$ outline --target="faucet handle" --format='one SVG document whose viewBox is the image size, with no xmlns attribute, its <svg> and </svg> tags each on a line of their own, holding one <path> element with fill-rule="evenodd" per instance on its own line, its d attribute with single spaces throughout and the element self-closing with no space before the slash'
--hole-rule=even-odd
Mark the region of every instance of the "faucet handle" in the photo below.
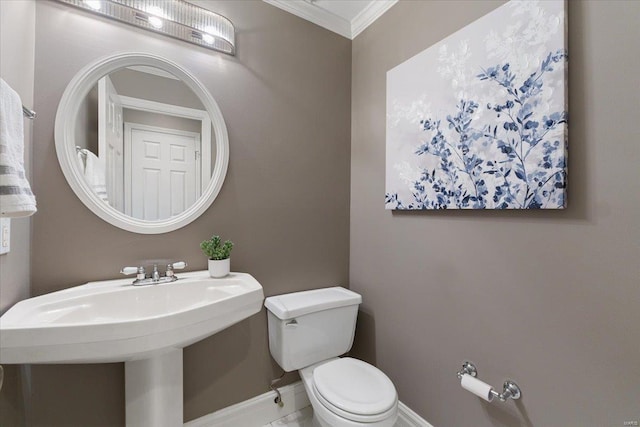
<svg viewBox="0 0 640 427">
<path fill-rule="evenodd" d="M 121 274 L 128 275 L 134 274 L 138 272 L 138 267 L 123 267 L 120 272 Z"/>
<path fill-rule="evenodd" d="M 187 265 L 187 263 L 183 261 L 179 261 L 181 262 L 175 262 L 171 264 L 172 268 L 175 270 L 180 269 L 184 269 Z"/>
<path fill-rule="evenodd" d="M 140 267 L 123 267 L 120 273 L 126 275 L 136 274 L 136 280 L 143 280 L 145 277 L 145 270 L 143 266 L 138 266 Z"/>
<path fill-rule="evenodd" d="M 181 261 L 179 262 L 169 263 L 166 269 L 166 273 L 165 273 L 167 277 L 175 277 L 174 274 L 174 269 L 183 269 L 187 266 L 187 262 Z"/>
</svg>

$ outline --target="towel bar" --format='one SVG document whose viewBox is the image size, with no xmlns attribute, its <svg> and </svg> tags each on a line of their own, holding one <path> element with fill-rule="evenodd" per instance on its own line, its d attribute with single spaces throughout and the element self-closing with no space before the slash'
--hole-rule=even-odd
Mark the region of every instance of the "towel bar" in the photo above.
<svg viewBox="0 0 640 427">
<path fill-rule="evenodd" d="M 23 114 L 26 118 L 31 119 L 35 119 L 36 117 L 36 112 L 28 108 L 23 105 L 22 108 Z"/>
</svg>

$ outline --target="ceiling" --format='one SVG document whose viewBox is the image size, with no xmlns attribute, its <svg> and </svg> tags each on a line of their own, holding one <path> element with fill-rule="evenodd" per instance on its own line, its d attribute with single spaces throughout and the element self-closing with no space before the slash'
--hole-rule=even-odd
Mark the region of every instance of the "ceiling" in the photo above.
<svg viewBox="0 0 640 427">
<path fill-rule="evenodd" d="M 267 3 L 328 29 L 350 39 L 354 38 L 397 2 L 399 0 L 262 0 Z"/>
</svg>

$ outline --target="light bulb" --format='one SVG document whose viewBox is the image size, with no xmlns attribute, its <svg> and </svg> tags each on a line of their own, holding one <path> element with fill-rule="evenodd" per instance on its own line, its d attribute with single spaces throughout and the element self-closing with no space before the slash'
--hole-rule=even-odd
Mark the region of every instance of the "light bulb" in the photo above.
<svg viewBox="0 0 640 427">
<path fill-rule="evenodd" d="M 150 15 L 147 19 L 148 23 L 155 28 L 158 29 L 162 28 L 164 20 L 160 19 L 165 17 L 164 12 L 160 7 L 156 6 L 149 6 L 145 11 Z"/>
<path fill-rule="evenodd" d="M 145 8 L 146 9 L 144 10 L 150 14 L 160 17 L 164 17 L 164 14 L 163 9 L 157 6 L 152 6 Z"/>
<path fill-rule="evenodd" d="M 155 28 L 158 29 L 162 28 L 163 24 L 163 20 L 155 16 L 149 16 L 148 19 L 149 24 Z"/>
<path fill-rule="evenodd" d="M 208 26 L 204 29 L 204 33 L 206 33 L 215 37 L 220 35 L 219 31 L 214 27 L 212 26 Z"/>
<path fill-rule="evenodd" d="M 215 37 L 209 34 L 203 34 L 202 36 L 202 40 L 207 43 L 209 44 L 213 44 L 215 40 Z"/>
<path fill-rule="evenodd" d="M 100 0 L 84 0 L 84 3 L 90 8 L 94 10 L 100 10 L 102 5 Z"/>
</svg>

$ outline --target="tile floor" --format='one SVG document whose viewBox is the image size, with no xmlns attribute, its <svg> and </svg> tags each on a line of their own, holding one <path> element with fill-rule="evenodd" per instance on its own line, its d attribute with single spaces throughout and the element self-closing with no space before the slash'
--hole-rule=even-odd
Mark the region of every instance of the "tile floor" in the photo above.
<svg viewBox="0 0 640 427">
<path fill-rule="evenodd" d="M 314 427 L 312 420 L 312 410 L 311 406 L 309 406 L 298 411 L 280 419 L 272 422 L 261 427 Z M 401 422 L 400 418 L 395 424 L 396 427 L 406 426 L 407 424 Z"/>
<path fill-rule="evenodd" d="M 299 411 L 265 425 L 262 427 L 313 427 L 312 418 L 312 410 L 311 405 Z"/>
</svg>

